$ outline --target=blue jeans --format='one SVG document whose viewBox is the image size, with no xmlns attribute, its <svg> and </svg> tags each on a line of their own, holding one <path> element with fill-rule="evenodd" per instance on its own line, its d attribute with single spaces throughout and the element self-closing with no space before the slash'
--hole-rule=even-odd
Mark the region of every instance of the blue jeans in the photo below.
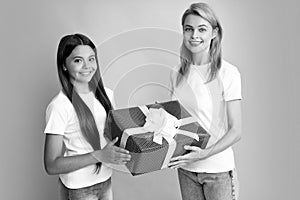
<svg viewBox="0 0 300 200">
<path fill-rule="evenodd" d="M 60 193 L 60 200 L 111 200 L 113 199 L 111 182 L 111 178 L 110 177 L 107 181 L 100 183 L 87 187 L 76 189 L 70 189 L 64 186 L 64 185 L 59 179 Z"/>
<path fill-rule="evenodd" d="M 217 173 L 200 173 L 192 172 L 179 168 L 178 170 L 178 174 L 181 192 L 182 198 L 184 200 L 237 200 L 238 194 L 238 184 L 235 170 L 227 172 Z"/>
</svg>

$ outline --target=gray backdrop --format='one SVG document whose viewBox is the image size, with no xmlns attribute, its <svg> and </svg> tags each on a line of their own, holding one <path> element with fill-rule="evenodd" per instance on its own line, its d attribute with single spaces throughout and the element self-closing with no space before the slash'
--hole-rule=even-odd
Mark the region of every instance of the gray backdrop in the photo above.
<svg viewBox="0 0 300 200">
<path fill-rule="evenodd" d="M 117 105 L 121 107 L 132 104 L 166 99 L 166 76 L 174 65 L 178 63 L 178 50 L 181 38 L 180 18 L 185 9 L 194 1 L 150 0 L 112 1 L 96 0 L 85 1 L 63 0 L 46 1 L 42 0 L 13 1 L 2 0 L 0 4 L 1 42 L 0 52 L 1 62 L 0 104 L 1 108 L 0 173 L 0 191 L 1 199 L 50 200 L 57 199 L 57 176 L 47 176 L 43 167 L 44 117 L 45 109 L 51 98 L 58 92 L 59 88 L 55 62 L 57 45 L 61 36 L 68 33 L 81 32 L 88 35 L 99 47 L 101 63 L 105 84 L 116 91 Z M 243 80 L 243 138 L 235 147 L 236 162 L 241 186 L 241 199 L 247 200 L 286 199 L 295 199 L 299 186 L 298 177 L 299 161 L 296 151 L 298 150 L 299 136 L 299 90 L 297 91 L 299 67 L 297 56 L 299 56 L 299 4 L 296 0 L 278 1 L 214 0 L 209 2 L 220 18 L 224 28 L 223 52 L 224 58 L 239 67 Z M 114 173 L 114 189 L 115 199 L 143 199 L 161 199 L 180 200 L 176 171 L 165 170 L 134 178 L 127 174 Z M 131 78 L 138 76 L 139 80 Z M 156 85 L 147 83 L 160 83 Z M 143 86 L 141 90 L 137 85 Z"/>
</svg>

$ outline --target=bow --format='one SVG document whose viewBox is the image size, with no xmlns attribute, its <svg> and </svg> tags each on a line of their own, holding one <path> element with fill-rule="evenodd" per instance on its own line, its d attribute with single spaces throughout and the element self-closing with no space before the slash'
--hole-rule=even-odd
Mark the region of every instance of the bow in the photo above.
<svg viewBox="0 0 300 200">
<path fill-rule="evenodd" d="M 153 142 L 154 142 L 158 144 L 162 144 L 162 139 L 165 138 L 168 142 L 172 141 L 174 136 L 178 133 L 180 125 L 181 125 L 181 121 L 179 120 L 174 116 L 170 114 L 162 108 L 150 108 L 148 113 L 146 116 L 146 122 L 142 128 L 150 132 L 154 132 Z"/>
</svg>

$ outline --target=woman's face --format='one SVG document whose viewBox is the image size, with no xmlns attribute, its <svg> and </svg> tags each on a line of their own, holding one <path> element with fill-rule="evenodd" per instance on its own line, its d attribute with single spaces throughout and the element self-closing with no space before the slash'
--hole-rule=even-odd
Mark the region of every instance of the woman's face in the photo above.
<svg viewBox="0 0 300 200">
<path fill-rule="evenodd" d="M 70 76 L 71 81 L 74 85 L 83 84 L 88 84 L 91 79 L 95 73 L 97 69 L 97 64 L 96 60 L 95 53 L 91 47 L 87 45 L 80 45 L 73 49 L 73 50 L 71 54 L 66 58 L 65 65 Z"/>
<path fill-rule="evenodd" d="M 199 54 L 208 53 L 210 48 L 211 40 L 215 37 L 217 33 L 216 34 L 217 31 L 213 29 L 211 25 L 208 21 L 204 19 L 199 16 L 193 15 L 188 15 L 185 20 L 184 22 L 183 29 L 183 42 L 186 48 L 190 50 L 192 54 Z"/>
</svg>

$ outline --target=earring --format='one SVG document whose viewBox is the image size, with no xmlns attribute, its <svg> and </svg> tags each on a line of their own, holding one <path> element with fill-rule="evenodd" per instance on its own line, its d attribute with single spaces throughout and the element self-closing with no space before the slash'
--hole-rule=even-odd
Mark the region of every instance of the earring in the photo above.
<svg viewBox="0 0 300 200">
<path fill-rule="evenodd" d="M 64 69 L 62 70 L 67 71 L 67 68 L 65 67 L 62 68 Z"/>
</svg>

